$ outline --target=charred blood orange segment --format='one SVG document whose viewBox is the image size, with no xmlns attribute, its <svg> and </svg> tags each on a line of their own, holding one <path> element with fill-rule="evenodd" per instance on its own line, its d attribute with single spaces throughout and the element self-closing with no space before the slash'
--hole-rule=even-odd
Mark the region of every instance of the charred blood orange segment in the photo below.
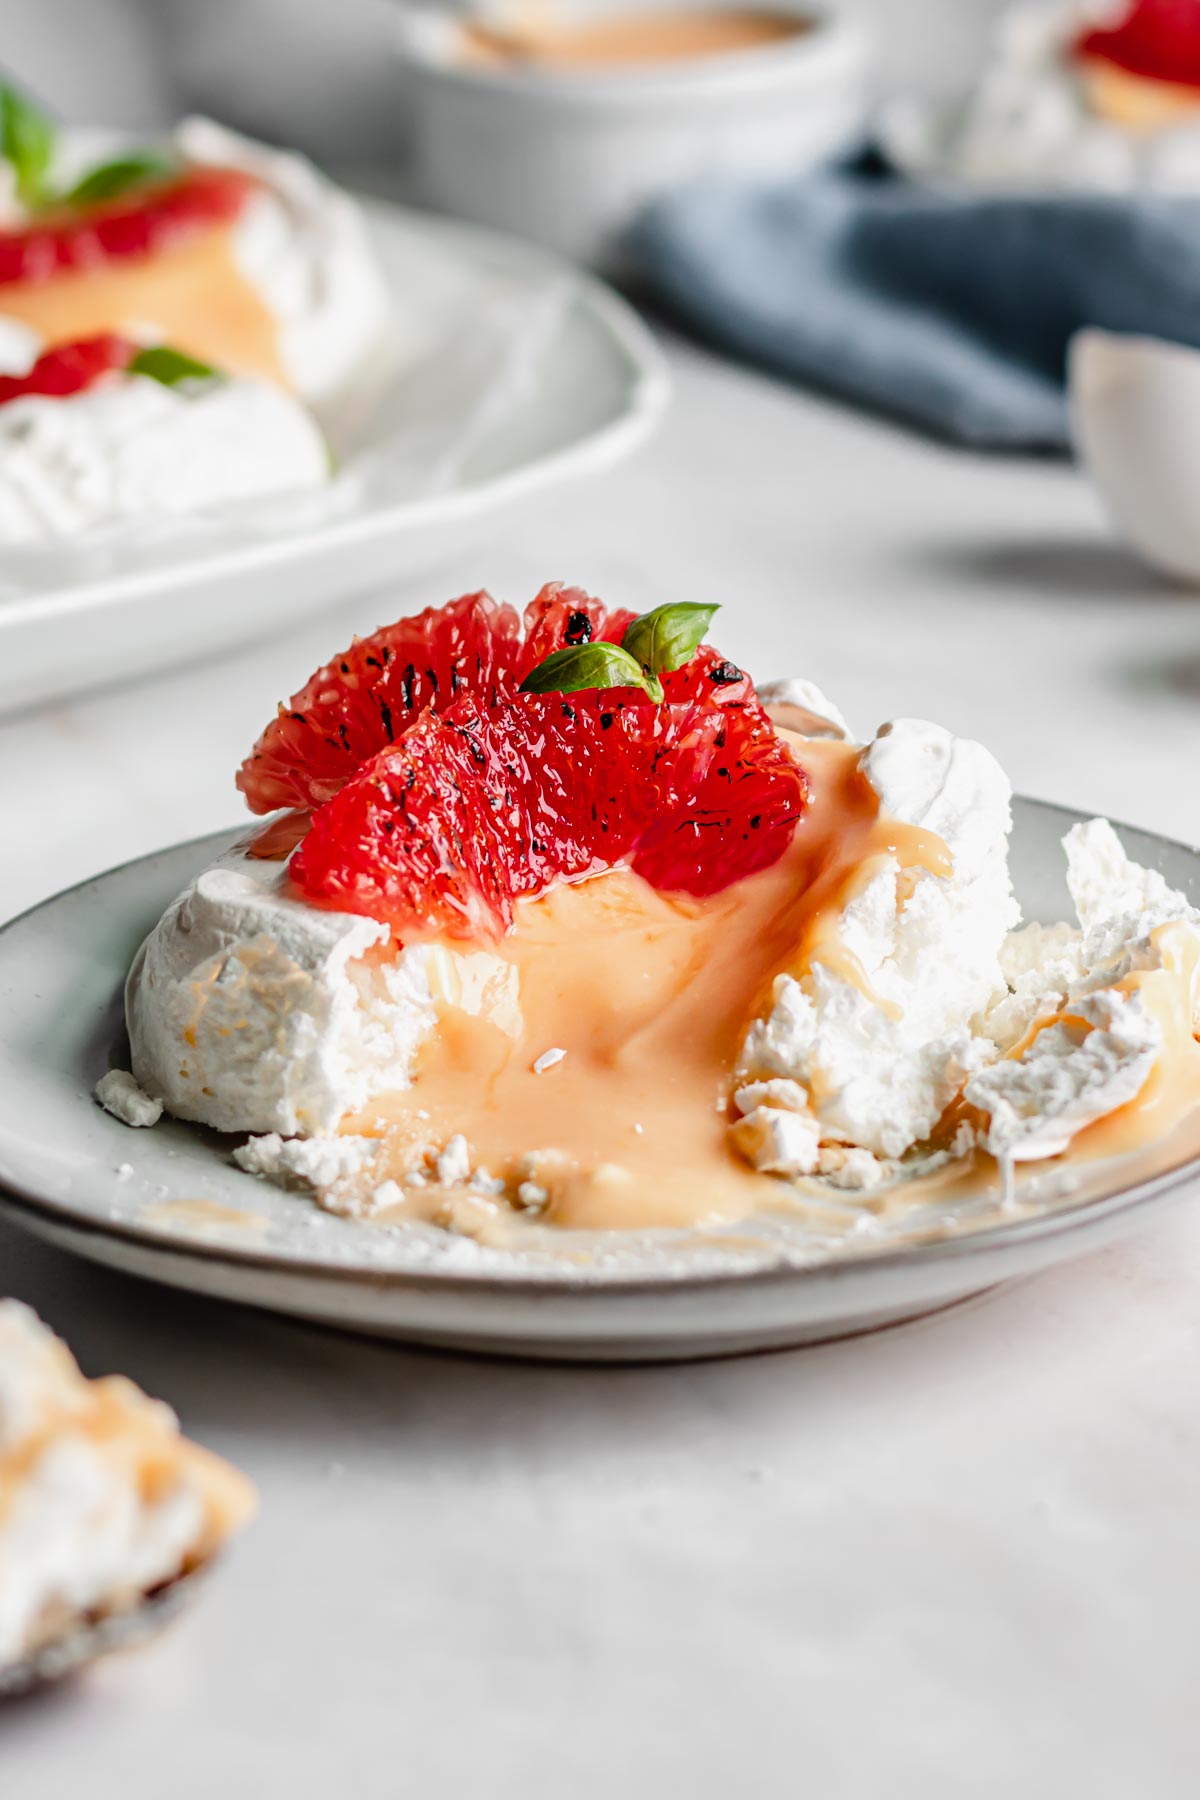
<svg viewBox="0 0 1200 1800">
<path fill-rule="evenodd" d="M 766 717 L 750 676 L 709 645 L 702 644 L 687 664 L 663 676 L 664 695 L 668 703 L 677 704 L 694 701 L 725 708 L 749 709 L 762 719 Z"/>
<path fill-rule="evenodd" d="M 53 348 L 43 353 L 24 376 L 0 376 L 0 405 L 29 396 L 68 397 L 85 391 L 109 374 L 124 370 L 136 353 L 136 346 L 115 334 L 104 334 Z"/>
<path fill-rule="evenodd" d="M 607 610 L 604 604 L 579 589 L 555 583 L 545 586 L 524 612 L 525 649 L 520 668 L 524 676 L 557 650 L 593 642 L 620 642 L 637 615 L 629 609 Z M 683 668 L 663 675 L 664 698 L 670 703 L 681 704 L 696 700 L 719 706 L 758 706 L 751 678 L 709 645 L 702 645 Z M 621 690 L 622 698 L 632 705 L 643 697 L 636 688 Z"/>
<path fill-rule="evenodd" d="M 237 781 L 253 810 L 316 809 L 291 864 L 292 877 L 305 896 L 320 904 L 388 919 L 401 934 L 494 935 L 510 927 L 516 900 L 618 865 L 628 865 L 661 890 L 704 897 L 770 865 L 784 852 L 807 799 L 806 778 L 763 710 L 748 675 L 704 643 L 663 676 L 661 704 L 634 687 L 544 693 L 517 691 L 531 669 L 599 642 L 621 643 L 636 615 L 608 609 L 581 589 L 551 583 L 527 608 L 524 620 L 480 591 L 362 638 L 318 672 L 279 713 L 240 770 Z M 702 613 L 692 644 L 713 608 L 670 608 L 642 617 L 642 634 L 664 611 Z M 292 816 L 280 841 L 290 846 L 304 819 Z"/>
<path fill-rule="evenodd" d="M 522 677 L 559 649 L 599 641 L 618 642 L 636 615 L 627 609 L 618 609 L 610 614 L 604 604 L 578 588 L 551 582 L 545 586 L 524 611 L 525 640 L 520 672 Z"/>
<path fill-rule="evenodd" d="M 524 642 L 517 614 L 482 591 L 425 611 L 359 640 L 317 672 L 279 711 L 242 765 L 236 782 L 253 811 L 265 813 L 281 807 L 310 809 L 329 800 L 362 764 L 399 737 L 425 708 L 442 711 L 462 695 L 472 695 L 486 708 L 515 691 L 526 674 L 559 649 L 600 641 L 619 642 L 636 615 L 625 609 L 612 611 L 580 589 L 556 583 L 545 586 L 524 613 Z M 710 646 L 701 645 L 686 666 L 664 676 L 664 698 L 671 704 L 700 703 L 751 710 L 760 721 L 766 721 L 749 677 Z M 646 696 L 633 687 L 613 691 L 618 701 L 633 705 Z"/>
<path fill-rule="evenodd" d="M 424 611 L 359 640 L 325 666 L 285 705 L 260 737 L 235 779 L 253 811 L 263 813 L 282 807 L 311 808 L 327 802 L 376 753 L 399 738 L 426 708 L 440 712 L 466 694 L 486 705 L 495 703 L 516 685 L 521 654 L 520 625 L 516 612 L 481 592 Z"/>
<path fill-rule="evenodd" d="M 775 863 L 786 850 L 809 797 L 808 779 L 755 699 L 752 707 L 719 710 L 696 701 L 685 707 L 671 704 L 669 697 L 664 710 L 686 718 L 670 756 L 671 801 L 657 812 L 639 839 L 632 866 L 649 884 L 662 891 L 707 897 Z"/>
<path fill-rule="evenodd" d="M 767 721 L 701 704 L 626 704 L 611 690 L 565 695 L 517 694 L 488 709 L 467 697 L 440 714 L 426 712 L 395 747 L 383 750 L 316 814 L 290 868 L 300 892 L 319 904 L 387 919 L 402 936 L 423 932 L 461 937 L 502 934 L 512 923 L 515 900 L 626 862 L 664 891 L 709 895 L 773 863 L 785 850 L 806 800 L 805 775 Z"/>
<path fill-rule="evenodd" d="M 0 232 L 0 284 L 45 281 L 63 273 L 85 271 L 115 260 L 150 256 L 156 251 L 176 245 L 208 229 L 234 221 L 261 184 L 241 170 L 197 166 L 177 176 L 89 206 L 55 206 L 38 215 L 20 230 Z"/>
</svg>

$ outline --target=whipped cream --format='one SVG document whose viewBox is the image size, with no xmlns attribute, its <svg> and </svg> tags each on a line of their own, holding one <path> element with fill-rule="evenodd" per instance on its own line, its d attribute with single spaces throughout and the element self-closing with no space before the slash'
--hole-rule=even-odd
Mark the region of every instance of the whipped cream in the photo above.
<svg viewBox="0 0 1200 1800">
<path fill-rule="evenodd" d="M 281 362 L 299 393 L 311 401 L 325 400 L 348 379 L 385 334 L 389 310 L 387 289 L 358 204 L 301 156 L 262 145 L 204 118 L 188 118 L 176 128 L 173 143 L 189 163 L 242 169 L 264 184 L 234 223 L 233 242 L 236 263 L 279 322 Z"/>
<path fill-rule="evenodd" d="M 317 487 L 329 480 L 329 455 L 320 432 L 300 402 L 265 382 L 244 378 L 184 382 L 170 386 L 141 375 L 117 374 L 78 394 L 62 397 L 28 396 L 0 406 L 0 542 L 15 544 L 68 538 L 131 518 L 158 519 L 194 513 L 235 502 Z M 7 346 L 0 338 L 0 355 L 18 352 L 11 334 Z"/>
<path fill-rule="evenodd" d="M 776 724 L 809 737 L 825 737 L 854 741 L 854 734 L 842 713 L 814 682 L 801 677 L 790 677 L 764 684 L 758 690 L 759 698 Z"/>
<path fill-rule="evenodd" d="M 1134 131 L 1096 114 L 1085 81 L 1070 48 L 1087 24 L 1112 18 L 1111 4 L 1064 4 L 1017 5 L 997 23 L 991 59 L 975 89 L 955 107 L 915 99 L 894 103 L 883 115 L 883 137 L 889 153 L 900 166 L 921 177 L 992 187 L 1122 190 L 1138 187 L 1190 193 L 1200 189 L 1200 117 Z"/>
<path fill-rule="evenodd" d="M 181 1440 L 173 1413 L 118 1377 L 101 1383 L 85 1382 L 66 1347 L 22 1303 L 0 1300 L 0 1669 L 86 1615 L 127 1606 L 201 1557 L 250 1510 L 249 1491 L 234 1474 Z"/>
<path fill-rule="evenodd" d="M 36 332 L 20 321 L 0 315 L 0 374 L 7 376 L 24 376 L 29 372 L 41 353 L 43 346 L 42 340 Z"/>
</svg>

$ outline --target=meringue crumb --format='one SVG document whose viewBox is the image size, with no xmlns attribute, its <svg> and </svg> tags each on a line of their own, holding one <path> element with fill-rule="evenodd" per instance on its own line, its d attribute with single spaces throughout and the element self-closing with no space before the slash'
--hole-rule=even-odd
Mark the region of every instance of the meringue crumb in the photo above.
<svg viewBox="0 0 1200 1800">
<path fill-rule="evenodd" d="M 500 1177 L 494 1176 L 484 1167 L 479 1167 L 472 1172 L 470 1179 L 470 1186 L 473 1191 L 490 1197 L 500 1197 L 507 1192 L 507 1183 Z"/>
<path fill-rule="evenodd" d="M 269 1133 L 251 1138 L 232 1152 L 232 1161 L 247 1173 L 281 1186 L 323 1191 L 340 1181 L 352 1180 L 369 1167 L 379 1152 L 380 1140 L 359 1136 L 318 1137 L 307 1139 L 284 1139 L 279 1133 Z"/>
<path fill-rule="evenodd" d="M 565 1049 L 557 1046 L 548 1049 L 536 1058 L 532 1065 L 532 1072 L 539 1075 L 545 1072 L 564 1059 L 567 1053 Z"/>
<path fill-rule="evenodd" d="M 403 1204 L 405 1199 L 404 1191 L 396 1181 L 388 1179 L 377 1186 L 372 1190 L 372 1210 L 380 1210 Z"/>
<path fill-rule="evenodd" d="M 817 1168 L 819 1156 L 819 1124 L 810 1114 L 758 1105 L 730 1127 L 730 1136 L 737 1150 L 761 1173 L 793 1178 L 812 1174 Z"/>
<path fill-rule="evenodd" d="M 461 1134 L 455 1134 L 448 1141 L 436 1158 L 437 1177 L 440 1184 L 448 1187 L 461 1185 L 467 1182 L 471 1174 L 471 1158 L 466 1138 Z"/>
<path fill-rule="evenodd" d="M 868 1192 L 884 1183 L 894 1171 L 892 1165 L 860 1147 L 836 1144 L 821 1146 L 817 1173 L 834 1187 L 851 1191 Z"/>
<path fill-rule="evenodd" d="M 517 1200 L 525 1209 L 535 1209 L 544 1205 L 549 1197 L 547 1189 L 532 1180 L 526 1180 L 521 1182 L 517 1189 Z"/>
<path fill-rule="evenodd" d="M 129 1072 L 112 1068 L 96 1084 L 94 1095 L 99 1104 L 111 1115 L 129 1127 L 146 1128 L 154 1126 L 163 1114 L 163 1101 L 147 1095 Z"/>
</svg>

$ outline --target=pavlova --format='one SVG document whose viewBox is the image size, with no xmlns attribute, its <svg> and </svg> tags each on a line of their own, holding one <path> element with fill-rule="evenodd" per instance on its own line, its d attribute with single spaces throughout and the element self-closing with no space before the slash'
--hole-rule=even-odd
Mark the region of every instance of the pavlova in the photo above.
<svg viewBox="0 0 1200 1800">
<path fill-rule="evenodd" d="M 386 285 L 358 205 L 301 158 L 251 142 L 202 119 L 187 120 L 160 142 L 137 146 L 91 131 L 61 130 L 16 88 L 0 84 L 0 544 L 49 542 L 135 518 L 152 523 L 234 502 L 318 487 L 330 477 L 330 457 L 309 408 L 343 396 L 379 350 L 390 331 Z"/>
<path fill-rule="evenodd" d="M 586 1228 L 707 1223 L 787 1205 L 792 1194 L 834 1187 L 853 1204 L 929 1169 L 1095 1154 L 1171 1130 L 1200 1098 L 1200 1054 L 1195 1041 L 1200 914 L 1158 874 L 1131 863 L 1106 821 L 1077 825 L 1064 845 L 1076 921 L 1022 926 L 1009 875 L 1010 784 L 988 750 L 926 721 L 898 718 L 861 742 L 811 683 L 785 680 L 762 688 L 704 639 L 714 607 L 670 603 L 638 617 L 556 584 L 540 592 L 523 617 L 479 593 L 357 639 L 279 709 L 237 775 L 252 811 L 275 815 L 205 869 L 168 909 L 137 954 L 126 988 L 132 1071 L 109 1071 L 98 1097 L 130 1125 L 150 1125 L 163 1112 L 249 1138 L 232 1152 L 245 1170 L 312 1191 L 343 1213 L 432 1220 L 468 1231 L 497 1211 Z"/>
<path fill-rule="evenodd" d="M 206 1564 L 254 1511 L 254 1493 L 248 1481 L 222 1460 L 181 1436 L 174 1414 L 122 1377 L 85 1380 L 67 1347 L 29 1308 L 15 1300 L 0 1300 L 0 1694 L 17 1679 L 30 1680 L 35 1664 L 50 1669 L 69 1666 L 79 1637 L 139 1609 L 147 1599 Z"/>
</svg>

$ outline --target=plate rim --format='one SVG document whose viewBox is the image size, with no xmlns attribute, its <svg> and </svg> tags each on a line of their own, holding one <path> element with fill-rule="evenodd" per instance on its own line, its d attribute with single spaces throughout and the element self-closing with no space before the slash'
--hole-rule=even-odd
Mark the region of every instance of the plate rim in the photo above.
<svg viewBox="0 0 1200 1800">
<path fill-rule="evenodd" d="M 628 397 L 622 413 L 557 450 L 543 453 L 511 470 L 469 486 L 387 504 L 231 548 L 222 546 L 180 560 L 0 597 L 0 633 L 50 619 L 58 619 L 161 592 L 163 599 L 200 577 L 219 581 L 233 572 L 252 575 L 293 560 L 317 543 L 332 550 L 355 548 L 400 529 L 441 525 L 480 515 L 551 486 L 610 468 L 646 440 L 664 417 L 674 388 L 665 354 L 633 305 L 593 273 L 519 237 L 456 219 L 443 218 L 400 203 L 356 192 L 352 194 L 369 219 L 376 216 L 464 246 L 477 259 L 487 254 L 516 259 L 529 272 L 539 268 L 572 284 L 573 300 L 601 326 L 610 343 L 619 349 L 629 369 Z"/>
<path fill-rule="evenodd" d="M 303 1254 L 285 1257 L 249 1244 L 236 1246 L 170 1236 L 136 1223 L 92 1218 L 7 1177 L 0 1181 L 0 1205 L 6 1214 L 49 1219 L 85 1236 L 125 1243 L 183 1263 L 194 1261 L 282 1276 L 397 1292 L 434 1289 L 448 1296 L 488 1295 L 514 1301 L 570 1297 L 615 1300 L 703 1294 L 714 1291 L 764 1289 L 804 1282 L 837 1283 L 862 1277 L 882 1279 L 915 1267 L 962 1264 L 1078 1232 L 1119 1219 L 1195 1180 L 1200 1172 L 1200 1154 L 1116 1192 L 954 1237 L 805 1263 L 783 1261 L 764 1268 L 740 1269 L 732 1258 L 728 1267 L 643 1275 L 615 1275 L 595 1281 L 573 1281 L 551 1272 L 535 1277 L 518 1272 L 442 1270 L 433 1262 L 418 1269 L 390 1269 L 376 1264 L 326 1260 Z M 0 959 L 14 930 L 74 894 L 154 860 L 219 844 L 244 833 L 245 825 L 200 835 L 132 858 L 67 886 L 0 924 Z M 1060 803 L 1018 794 L 1021 805 L 1074 822 L 1090 815 Z M 1113 819 L 1113 828 L 1155 838 L 1160 844 L 1200 857 L 1200 846 Z"/>
</svg>

